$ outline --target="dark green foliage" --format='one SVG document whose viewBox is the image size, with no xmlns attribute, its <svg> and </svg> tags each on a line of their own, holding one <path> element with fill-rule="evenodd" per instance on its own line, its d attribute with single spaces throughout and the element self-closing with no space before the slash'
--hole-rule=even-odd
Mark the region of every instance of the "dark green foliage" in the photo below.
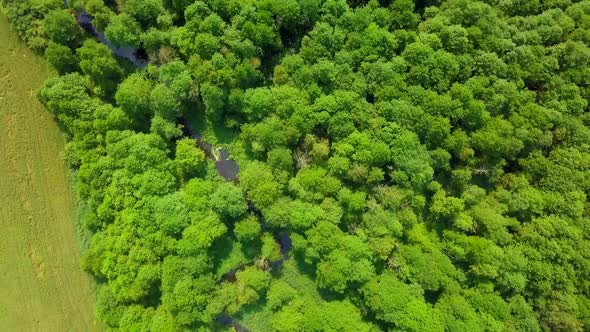
<svg viewBox="0 0 590 332">
<path fill-rule="evenodd" d="M 130 16 L 126 14 L 122 14 L 111 17 L 109 24 L 105 30 L 105 35 L 114 45 L 123 46 L 138 47 L 140 43 L 140 37 L 141 29 L 138 23 Z"/>
<path fill-rule="evenodd" d="M 76 57 L 70 48 L 66 46 L 56 43 L 50 42 L 45 50 L 44 55 L 48 63 L 53 67 L 61 74 L 63 74 L 77 70 L 77 61 Z"/>
<path fill-rule="evenodd" d="M 42 51 L 48 45 L 48 35 L 45 26 L 44 17 L 53 11 L 62 12 L 63 2 L 59 0 L 49 0 L 45 1 L 27 0 L 20 1 L 8 0 L 2 0 L 2 4 L 10 21 L 13 28 L 17 31 L 19 35 L 27 44 L 31 48 L 38 51 Z M 61 27 L 54 27 L 57 29 L 61 29 Z M 70 36 L 64 36 L 66 39 Z M 78 28 L 75 24 L 73 27 Z M 69 28 L 63 27 L 67 30 Z M 63 15 L 57 14 L 63 17 Z"/>
<path fill-rule="evenodd" d="M 65 9 L 63 10 L 54 10 L 45 15 L 44 20 L 44 27 L 49 38 L 54 42 L 62 44 L 67 44 L 72 42 L 78 37 L 80 29 L 74 15 Z"/>
</svg>

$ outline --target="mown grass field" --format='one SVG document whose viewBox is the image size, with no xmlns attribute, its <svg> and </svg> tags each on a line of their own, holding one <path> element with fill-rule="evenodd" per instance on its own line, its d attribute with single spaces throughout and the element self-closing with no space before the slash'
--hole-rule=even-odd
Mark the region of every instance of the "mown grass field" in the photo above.
<svg viewBox="0 0 590 332">
<path fill-rule="evenodd" d="M 29 51 L 9 27 L 6 17 L 0 13 L 0 239 L 0 331 L 88 331 L 101 330 L 101 326 L 95 319 L 93 309 L 94 297 L 93 280 L 79 268 L 80 252 L 79 239 L 75 222 L 75 204 L 69 172 L 60 155 L 64 145 L 64 139 L 52 117 L 36 99 L 37 91 L 47 76 L 51 74 L 43 60 Z"/>
</svg>

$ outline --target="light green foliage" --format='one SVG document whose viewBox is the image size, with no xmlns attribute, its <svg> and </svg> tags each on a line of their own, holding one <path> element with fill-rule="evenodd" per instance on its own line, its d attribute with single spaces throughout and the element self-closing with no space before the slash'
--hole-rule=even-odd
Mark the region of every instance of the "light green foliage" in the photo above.
<svg viewBox="0 0 590 332">
<path fill-rule="evenodd" d="M 267 293 L 267 298 L 268 304 L 271 309 L 275 310 L 288 303 L 293 299 L 297 297 L 297 290 L 292 287 L 287 283 L 281 280 L 277 281 L 273 281 Z"/>
<path fill-rule="evenodd" d="M 94 117 L 95 119 L 93 124 L 95 129 L 102 135 L 106 135 L 107 132 L 111 130 L 123 130 L 130 129 L 131 125 L 131 121 L 127 115 L 119 108 L 116 108 L 108 104 L 98 106 L 94 112 Z"/>
<path fill-rule="evenodd" d="M 55 77 L 47 80 L 43 88 L 39 93 L 39 99 L 47 108 L 60 121 L 65 124 L 68 131 L 72 133 L 77 132 L 80 127 L 80 121 L 87 121 L 92 119 L 91 115 L 94 107 L 93 103 L 89 95 L 90 83 L 87 79 L 78 73 L 72 73 L 59 77 Z"/>
<path fill-rule="evenodd" d="M 184 179 L 188 180 L 202 170 L 205 163 L 205 155 L 203 151 L 197 148 L 195 139 L 185 138 L 177 141 L 175 159 L 174 159 L 179 176 Z"/>
<path fill-rule="evenodd" d="M 155 28 L 151 28 L 143 33 L 140 37 L 143 47 L 149 52 L 154 52 L 160 49 L 160 48 L 168 46 L 170 41 L 170 36 L 169 32 L 165 32 Z"/>
<path fill-rule="evenodd" d="M 268 117 L 262 122 L 252 125 L 246 124 L 243 129 L 243 134 L 244 140 L 248 143 L 251 150 L 256 153 L 268 153 L 270 150 L 282 147 L 288 144 L 294 138 L 296 134 L 293 128 L 285 124 L 279 119 L 275 117 Z"/>
<path fill-rule="evenodd" d="M 272 235 L 267 233 L 263 235 L 262 239 L 261 256 L 262 258 L 272 262 L 280 259 L 281 257 L 280 246 L 275 240 Z"/>
<path fill-rule="evenodd" d="M 421 331 L 425 330 L 434 331 L 442 331 L 443 329 L 438 317 L 429 305 L 425 303 L 422 297 L 422 289 L 414 285 L 407 285 L 392 275 L 393 274 L 388 273 L 368 282 L 362 290 L 366 305 L 376 313 L 378 319 L 388 323 L 393 327 L 410 331 Z"/>
<path fill-rule="evenodd" d="M 271 276 L 268 272 L 262 270 L 256 267 L 246 267 L 245 269 L 236 273 L 236 279 L 235 283 L 226 283 L 222 284 L 216 295 L 216 300 L 210 304 L 214 311 L 224 310 L 231 314 L 237 313 L 243 306 L 254 303 L 264 296 L 270 284 Z"/>
<path fill-rule="evenodd" d="M 308 244 L 305 254 L 307 260 L 317 262 L 317 282 L 319 287 L 329 289 L 341 293 L 352 283 L 365 283 L 374 273 L 374 268 L 370 260 L 371 255 L 367 244 L 357 237 L 344 234 L 336 225 L 326 222 L 321 222 L 307 232 Z"/>
<path fill-rule="evenodd" d="M 200 212 L 194 212 L 190 214 L 191 224 L 183 230 L 182 238 L 179 242 L 179 251 L 188 255 L 203 251 L 212 246 L 215 240 L 216 240 L 226 233 L 227 227 L 221 221 L 218 215 L 211 213 L 203 214 Z"/>
<path fill-rule="evenodd" d="M 296 196 L 308 201 L 321 200 L 326 196 L 335 194 L 341 188 L 341 183 L 338 179 L 327 174 L 326 170 L 322 168 L 301 169 L 294 178 L 289 182 L 289 188 Z"/>
<path fill-rule="evenodd" d="M 250 302 L 249 298 L 250 296 L 259 296 L 260 293 L 266 291 L 267 288 L 270 281 L 270 275 L 262 270 L 255 268 L 246 268 L 246 269 L 235 274 L 239 285 L 245 286 L 241 295 L 244 296 L 244 302 Z"/>
<path fill-rule="evenodd" d="M 77 55 L 80 62 L 80 67 L 82 72 L 87 75 L 102 89 L 101 93 L 112 93 L 122 74 L 121 69 L 113 57 L 109 48 L 91 39 L 87 39 L 81 47 L 77 49 Z"/>
<path fill-rule="evenodd" d="M 44 17 L 53 11 L 59 11 L 63 9 L 63 2 L 58 0 L 38 1 L 31 0 L 19 1 L 11 1 L 3 0 L 2 5 L 12 27 L 31 49 L 38 51 L 42 51 L 47 45 L 47 34 L 44 25 Z M 57 16 L 63 16 L 59 14 Z"/>
<path fill-rule="evenodd" d="M 395 216 L 394 214 L 379 207 L 377 207 L 363 215 L 363 230 L 369 238 L 368 242 L 371 249 L 376 255 L 378 257 L 384 260 L 388 258 L 390 253 L 396 245 L 396 239 L 400 237 L 402 232 L 402 226 Z"/>
<path fill-rule="evenodd" d="M 182 131 L 180 127 L 175 124 L 175 123 L 156 115 L 151 120 L 150 132 L 159 136 L 163 139 L 169 141 L 182 135 Z"/>
<path fill-rule="evenodd" d="M 157 201 L 155 205 L 154 215 L 154 219 L 159 225 L 164 232 L 173 236 L 178 234 L 189 225 L 188 211 L 182 200 L 180 193 L 175 193 L 170 195 L 164 196 Z"/>
<path fill-rule="evenodd" d="M 24 23 L 47 22 L 47 29 L 24 34 L 29 44 L 47 48 L 46 57 L 60 72 L 81 71 L 49 80 L 38 96 L 70 133 L 67 160 L 77 171 L 79 193 L 91 210 L 83 220 L 95 233 L 83 267 L 105 282 L 99 313 L 110 327 L 137 330 L 158 327 L 215 330 L 218 315 L 230 316 L 253 330 L 303 331 L 346 330 L 453 331 L 581 331 L 589 329 L 588 259 L 590 168 L 590 69 L 589 1 L 569 2 L 451 0 L 426 2 L 333 0 L 195 1 L 121 1 L 117 15 L 101 2 L 92 0 L 81 3 L 116 44 L 144 45 L 152 62 L 143 70 L 122 69 L 107 47 L 89 38 L 72 54 L 78 40 L 65 38 L 51 23 L 74 17 L 49 5 L 31 8 L 32 14 L 18 14 L 24 6 L 5 1 L 20 32 Z M 182 138 L 179 123 L 192 135 L 201 134 L 204 141 L 228 150 L 240 169 L 235 180 L 226 183 L 217 174 L 226 162 L 208 162 L 194 139 Z M 205 260 L 208 268 L 186 267 L 171 284 L 164 285 L 170 257 Z"/>
<path fill-rule="evenodd" d="M 256 240 L 260 236 L 261 230 L 259 221 L 253 216 L 250 216 L 234 224 L 234 233 L 237 239 L 244 242 Z"/>
<path fill-rule="evenodd" d="M 268 206 L 274 202 L 281 194 L 283 186 L 279 183 L 276 180 L 272 174 L 270 167 L 260 163 L 252 163 L 240 172 L 240 180 L 242 188 L 244 188 L 247 197 L 254 202 L 261 208 Z"/>
<path fill-rule="evenodd" d="M 207 304 L 208 295 L 214 291 L 213 279 L 210 273 L 210 264 L 205 255 L 199 255 L 191 257 L 170 256 L 165 257 L 162 268 L 162 295 L 163 307 L 173 315 L 168 320 L 172 321 L 165 325 L 181 325 L 210 320 L 205 311 Z M 194 292 L 198 292 L 199 296 L 190 296 Z"/>
<path fill-rule="evenodd" d="M 291 155 L 291 150 L 284 148 L 277 148 L 268 152 L 267 157 L 267 162 L 273 169 L 286 171 L 289 172 L 293 169 L 293 159 Z"/>
<path fill-rule="evenodd" d="M 276 202 L 264 211 L 264 216 L 269 224 L 276 227 L 289 227 L 294 229 L 303 230 L 310 228 L 319 219 L 323 212 L 319 206 L 308 203 L 298 200 L 293 201 L 282 199 Z"/>
</svg>

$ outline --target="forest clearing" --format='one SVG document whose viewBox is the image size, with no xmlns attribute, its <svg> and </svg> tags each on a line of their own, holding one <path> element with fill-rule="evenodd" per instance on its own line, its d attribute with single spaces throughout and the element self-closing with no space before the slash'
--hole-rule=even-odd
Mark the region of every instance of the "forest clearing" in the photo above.
<svg viewBox="0 0 590 332">
<path fill-rule="evenodd" d="M 61 157 L 65 140 L 57 125 L 49 114 L 38 101 L 36 96 L 37 90 L 51 73 L 42 59 L 29 51 L 10 27 L 3 13 L 0 17 L 0 157 L 0 226 L 2 230 L 2 240 L 0 244 L 0 325 L 4 331 L 85 331 L 100 330 L 100 326 L 93 314 L 94 292 L 92 279 L 80 269 L 80 246 L 75 224 L 75 202 L 68 169 Z"/>
</svg>

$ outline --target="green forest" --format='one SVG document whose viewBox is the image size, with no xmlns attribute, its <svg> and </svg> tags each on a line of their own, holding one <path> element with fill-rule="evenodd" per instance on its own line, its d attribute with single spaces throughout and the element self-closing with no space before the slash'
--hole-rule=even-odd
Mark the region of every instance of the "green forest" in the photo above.
<svg viewBox="0 0 590 332">
<path fill-rule="evenodd" d="M 77 193 L 86 206 L 82 222 L 93 235 L 80 265 L 97 280 L 96 316 L 114 331 L 590 331 L 590 0 L 69 0 L 1 0 L 12 25 L 29 47 L 40 53 L 61 74 L 46 81 L 38 96 L 69 138 L 64 157 L 75 174 Z M 234 161 L 236 174 L 222 177 L 222 168 Z M 127 58 L 112 50 L 131 49 Z"/>
</svg>

